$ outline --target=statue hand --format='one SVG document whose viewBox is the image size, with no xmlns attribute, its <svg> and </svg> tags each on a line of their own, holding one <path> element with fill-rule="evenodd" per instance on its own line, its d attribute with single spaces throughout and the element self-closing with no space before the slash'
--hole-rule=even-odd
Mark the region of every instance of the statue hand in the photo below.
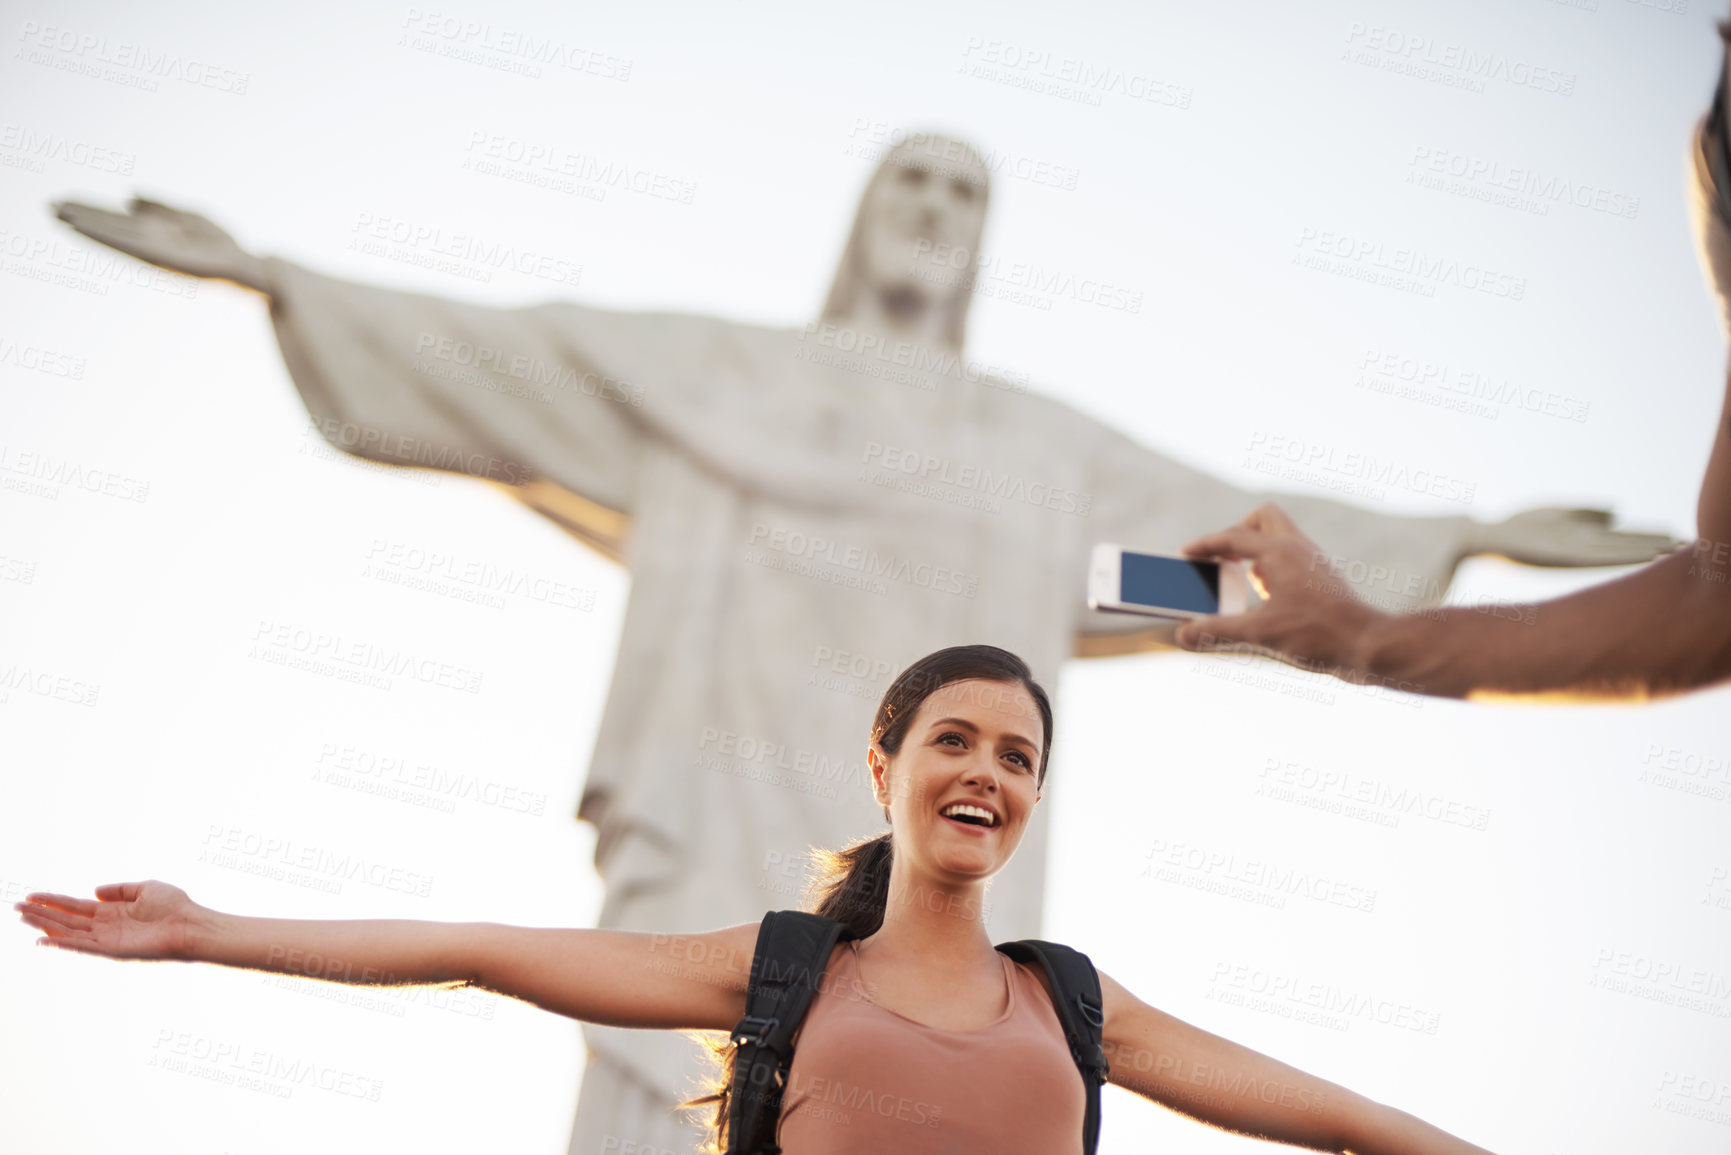
<svg viewBox="0 0 1731 1155">
<path fill-rule="evenodd" d="M 43 943 L 57 948 L 129 959 L 167 959 L 187 957 L 187 932 L 197 914 L 203 910 L 182 889 L 157 881 L 105 885 L 96 889 L 97 901 L 50 893 L 33 893 L 15 907 L 25 923 L 45 933 Z"/>
<path fill-rule="evenodd" d="M 1611 529 L 1611 513 L 1603 510 L 1547 507 L 1520 512 L 1499 523 L 1475 525 L 1469 539 L 1468 554 L 1491 554 L 1524 564 L 1557 567 L 1583 567 L 1637 564 L 1647 562 L 1683 544 L 1664 534 L 1636 533 Z"/>
<path fill-rule="evenodd" d="M 268 294 L 271 281 L 264 261 L 242 249 L 228 233 L 204 217 L 134 196 L 126 213 L 116 213 L 71 201 L 53 204 L 56 216 L 82 234 L 122 252 L 173 271 L 196 277 L 225 279 Z"/>
</svg>

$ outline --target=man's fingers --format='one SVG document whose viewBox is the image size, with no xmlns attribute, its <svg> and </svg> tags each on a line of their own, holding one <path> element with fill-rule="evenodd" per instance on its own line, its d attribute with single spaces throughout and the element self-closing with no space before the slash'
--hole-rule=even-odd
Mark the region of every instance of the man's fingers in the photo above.
<svg viewBox="0 0 1731 1155">
<path fill-rule="evenodd" d="M 1271 502 L 1266 502 L 1256 508 L 1238 524 L 1273 535 L 1290 535 L 1298 533 L 1297 526 L 1281 507 Z"/>
<path fill-rule="evenodd" d="M 1232 644 L 1255 644 L 1260 625 L 1260 610 L 1253 610 L 1242 614 L 1206 616 L 1188 620 L 1176 632 L 1176 639 L 1183 648 L 1194 651 L 1205 651 Z"/>
<path fill-rule="evenodd" d="M 1270 543 L 1266 533 L 1240 525 L 1202 537 L 1185 546 L 1182 552 L 1188 557 L 1233 560 L 1258 557 Z"/>
</svg>

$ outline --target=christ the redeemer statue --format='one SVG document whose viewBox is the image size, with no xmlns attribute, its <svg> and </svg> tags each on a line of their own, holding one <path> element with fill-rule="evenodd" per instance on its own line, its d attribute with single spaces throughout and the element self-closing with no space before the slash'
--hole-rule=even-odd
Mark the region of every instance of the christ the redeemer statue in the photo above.
<svg viewBox="0 0 1731 1155">
<path fill-rule="evenodd" d="M 986 168 L 966 145 L 921 135 L 892 151 L 868 183 L 821 322 L 787 331 L 694 316 L 622 313 L 565 303 L 499 309 L 336 280 L 280 259 L 253 257 L 205 218 L 138 200 L 125 215 L 64 203 L 58 215 L 86 235 L 173 270 L 230 280 L 267 294 L 283 356 L 316 426 L 336 447 L 379 462 L 454 470 L 494 481 L 630 571 L 632 584 L 616 666 L 577 816 L 599 828 L 595 862 L 606 887 L 600 926 L 645 931 L 738 924 L 799 901 L 774 865 L 881 830 L 857 738 L 891 672 L 940 646 L 987 641 L 1023 656 L 1049 686 L 1067 657 L 1169 645 L 1170 632 L 1085 609 L 1085 575 L 1090 546 L 1102 540 L 1165 552 L 1241 517 L 1262 499 L 1160 455 L 1067 406 L 960 361 L 987 198 Z M 1362 562 L 1356 575 L 1403 574 L 1398 591 L 1374 591 L 1388 609 L 1435 598 L 1465 555 L 1491 553 L 1542 564 L 1599 565 L 1647 561 L 1667 539 L 1612 533 L 1597 516 L 1542 509 L 1490 527 L 1464 517 L 1392 517 L 1336 501 L 1280 495 L 1302 529 L 1333 555 Z M 688 1042 L 668 1033 L 585 1027 L 590 1054 L 570 1150 L 690 1150 L 697 1132 L 668 1109 L 694 1091 L 703 1061 Z M 1037 818 L 989 913 L 997 940 L 1040 933 L 1046 826 Z"/>
</svg>

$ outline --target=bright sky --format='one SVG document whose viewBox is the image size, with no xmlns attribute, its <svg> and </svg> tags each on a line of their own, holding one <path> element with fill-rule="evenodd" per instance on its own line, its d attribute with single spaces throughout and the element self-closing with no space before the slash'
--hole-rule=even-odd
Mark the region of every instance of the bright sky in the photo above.
<svg viewBox="0 0 1731 1155">
<path fill-rule="evenodd" d="M 1494 518 L 1537 505 L 1603 505 L 1635 525 L 1687 535 L 1723 386 L 1724 340 L 1692 250 L 1681 187 L 1686 141 L 1717 76 L 1712 5 L 1663 0 L 865 6 L 845 16 L 798 4 L 572 5 L 518 1 L 451 8 L 308 0 L 282 6 L 9 4 L 0 92 L 0 588 L 1 894 L 156 876 L 221 910 L 290 917 L 397 917 L 587 926 L 599 905 L 590 831 L 570 818 L 599 715 L 627 590 L 627 575 L 487 487 L 451 476 L 386 472 L 337 460 L 309 430 L 256 295 L 102 261 L 47 209 L 66 196 L 117 208 L 134 191 L 209 214 L 250 248 L 358 280 L 507 305 L 559 298 L 792 325 L 815 316 L 863 183 L 889 135 L 927 126 L 971 140 L 998 165 L 985 252 L 1142 295 L 1135 313 L 1053 293 L 1032 304 L 981 295 L 968 351 L 1182 459 L 1249 486 L 1274 439 L 1445 473 L 1471 502 L 1390 492 L 1382 508 Z M 1075 944 L 1154 1005 L 1507 1153 L 1725 1152 L 1731 1134 L 1731 689 L 1647 707 L 1500 708 L 1387 697 L 1228 659 L 1166 655 L 1070 664 L 1061 681 L 1047 936 Z M 582 1060 L 577 1024 L 490 996 L 379 996 L 213 968 L 123 965 L 37 950 L 22 927 L 0 946 L 0 1146 L 14 1151 L 277 1155 L 313 1149 L 564 1152 Z M 479 695 L 404 680 L 385 693 L 249 658 L 260 623 L 315 625 L 485 673 Z M 585 591 L 573 606 L 522 598 L 487 606 L 382 581 L 369 563 L 396 547 L 485 559 Z M 558 277 L 442 271 L 354 247 L 360 225 L 381 219 L 520 246 L 570 266 Z M 1245 1152 L 1259 1147 L 1109 1091 L 1102 1152 Z M 539 186 L 467 164 L 492 141 L 629 167 L 645 187 Z M 391 881 L 324 892 L 268 876 L 272 855 L 219 850 L 269 845 L 365 856 Z M 1542 597 L 1602 578 L 1474 561 L 1457 578 L 1458 597 Z M 1496 273 L 1484 291 L 1455 282 L 1391 288 L 1359 279 L 1402 249 Z M 491 800 L 404 801 L 402 779 L 425 763 L 486 780 Z M 247 1061 L 312 1064 L 334 1087 L 224 1083 Z M 1243 881 L 1270 867 L 1328 881 L 1322 901 Z M 31 476 L 39 459 L 111 475 L 107 493 Z M 517 71 L 525 38 L 556 43 L 584 67 Z M 1420 362 L 1444 366 L 1454 393 L 1398 375 Z M 1389 356 L 1396 389 L 1363 382 Z"/>
</svg>

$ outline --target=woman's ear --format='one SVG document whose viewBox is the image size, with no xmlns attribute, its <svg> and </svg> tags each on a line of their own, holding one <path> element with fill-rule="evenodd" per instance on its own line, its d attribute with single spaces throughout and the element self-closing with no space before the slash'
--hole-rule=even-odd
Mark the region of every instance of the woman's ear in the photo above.
<svg viewBox="0 0 1731 1155">
<path fill-rule="evenodd" d="M 867 756 L 874 799 L 884 808 L 887 820 L 890 794 L 887 782 L 888 756 L 880 744 L 873 742 L 868 748 Z"/>
</svg>

